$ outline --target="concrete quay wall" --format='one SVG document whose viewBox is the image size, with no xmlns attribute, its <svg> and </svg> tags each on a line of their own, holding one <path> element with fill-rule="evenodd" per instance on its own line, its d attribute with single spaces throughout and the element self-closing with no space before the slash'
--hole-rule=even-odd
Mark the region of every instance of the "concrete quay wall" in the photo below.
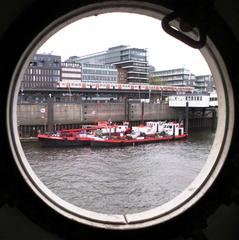
<svg viewBox="0 0 239 240">
<path fill-rule="evenodd" d="M 146 103 L 126 103 L 81 103 L 83 104 L 75 103 L 59 103 L 37 104 L 23 104 L 17 106 L 17 122 L 18 126 L 23 126 L 25 125 L 30 126 L 54 124 L 81 124 L 94 123 L 98 121 L 105 121 L 109 120 L 117 122 L 126 120 L 129 121 L 144 121 L 155 120 L 178 119 L 182 118 L 183 114 L 182 110 L 170 108 L 166 104 Z"/>
</svg>

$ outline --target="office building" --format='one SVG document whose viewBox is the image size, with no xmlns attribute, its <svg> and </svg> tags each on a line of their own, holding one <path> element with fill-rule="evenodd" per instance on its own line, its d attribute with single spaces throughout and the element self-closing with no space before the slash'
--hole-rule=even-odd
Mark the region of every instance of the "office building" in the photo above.
<svg viewBox="0 0 239 240">
<path fill-rule="evenodd" d="M 187 86 L 194 87 L 195 85 L 195 75 L 190 72 L 191 71 L 185 68 L 178 68 L 176 69 L 170 69 L 166 70 L 156 71 L 150 73 L 150 83 L 156 83 L 161 85 L 180 86 Z"/>
<path fill-rule="evenodd" d="M 214 80 L 212 76 L 213 75 L 198 75 L 200 76 L 196 76 L 195 83 L 195 90 L 199 92 L 214 92 L 216 89 Z"/>
<path fill-rule="evenodd" d="M 115 66 L 115 68 L 119 70 L 121 77 L 124 75 L 124 79 L 122 78 L 120 80 L 121 82 L 130 83 L 148 83 L 148 71 L 147 50 L 145 49 L 137 48 L 133 48 L 123 45 L 110 48 L 106 51 L 79 57 L 74 56 L 69 58 L 67 61 L 85 64 L 85 63 L 89 64 L 106 65 L 111 65 Z"/>
<path fill-rule="evenodd" d="M 59 81 L 61 77 L 61 56 L 58 56 L 50 54 L 36 54 L 34 55 L 33 55 L 26 70 L 22 80 L 20 90 L 23 91 L 26 89 L 51 89 L 56 88 L 57 81 Z"/>
<path fill-rule="evenodd" d="M 82 82 L 94 82 L 98 83 L 103 82 L 117 83 L 117 75 L 118 73 L 116 68 L 115 67 L 115 66 L 108 65 L 104 65 L 84 63 L 85 64 L 81 64 L 82 68 Z"/>
<path fill-rule="evenodd" d="M 67 62 L 62 62 L 61 65 L 61 81 L 68 81 L 66 82 L 73 81 L 82 81 L 82 68 L 81 64 L 77 63 Z"/>
</svg>

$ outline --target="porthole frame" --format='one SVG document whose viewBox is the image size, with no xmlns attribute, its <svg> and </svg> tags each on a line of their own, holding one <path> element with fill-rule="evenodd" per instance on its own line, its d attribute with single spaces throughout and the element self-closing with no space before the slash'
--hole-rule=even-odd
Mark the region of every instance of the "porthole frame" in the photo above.
<svg viewBox="0 0 239 240">
<path fill-rule="evenodd" d="M 234 100 L 233 91 L 230 85 L 230 79 L 225 65 L 219 52 L 213 42 L 208 39 L 207 43 L 207 47 L 202 50 L 203 54 L 207 56 L 207 60 L 210 66 L 217 69 L 213 72 L 214 78 L 218 77 L 222 78 L 221 82 L 217 83 L 217 90 L 220 92 L 219 97 L 220 110 L 218 124 L 218 130 L 222 123 L 224 131 L 221 137 L 225 143 L 225 147 L 219 151 L 222 156 L 218 161 L 217 164 L 212 166 L 210 170 L 210 177 L 205 177 L 200 190 L 196 189 L 191 183 L 189 192 L 194 191 L 194 195 L 187 198 L 191 200 L 186 205 L 178 204 L 182 206 L 178 210 L 168 214 L 159 218 L 159 213 L 155 214 L 151 212 L 156 209 L 134 215 L 128 216 L 114 216 L 115 221 L 112 218 L 108 219 L 101 215 L 96 217 L 89 212 L 85 212 L 85 216 L 79 219 L 73 215 L 78 211 L 74 206 L 69 206 L 72 211 L 65 212 L 64 207 L 59 207 L 59 203 L 65 205 L 66 203 L 52 194 L 39 180 L 34 174 L 27 162 L 21 162 L 25 155 L 19 149 L 20 142 L 15 139 L 17 135 L 16 126 L 16 96 L 8 95 L 7 118 L 7 124 L 8 136 L 12 152 L 19 171 L 28 185 L 41 200 L 57 212 L 69 219 L 73 219 L 74 221 L 96 227 L 114 229 L 135 229 L 148 227 L 169 221 L 183 213 L 197 203 L 201 199 L 211 186 L 222 168 L 228 154 L 233 134 L 234 124 Z M 141 11 L 149 13 L 159 9 L 162 11 L 161 7 L 151 4 L 127 1 L 105 1 L 105 7 L 103 3 L 90 5 L 96 10 L 98 6 L 101 11 L 92 14 L 100 14 L 108 6 L 107 10 L 120 9 L 120 11 L 131 9 L 133 11 Z M 13 75 L 12 82 L 10 88 L 10 92 L 16 92 L 17 87 L 14 82 L 23 74 L 24 64 L 29 56 L 29 52 L 32 52 L 41 41 L 38 40 L 44 36 L 46 31 L 52 30 L 57 31 L 55 27 L 60 22 L 62 23 L 61 27 L 70 21 L 63 21 L 64 17 L 50 25 L 35 38 L 22 55 Z M 66 16 L 79 15 L 79 8 Z M 83 12 L 88 14 L 89 5 L 82 8 Z M 179 199 L 183 198 L 182 194 L 175 198 Z M 220 142 L 214 142 L 214 145 L 220 145 Z M 115 4 L 115 8 L 111 6 Z M 49 201 L 49 195 L 51 199 Z"/>
</svg>

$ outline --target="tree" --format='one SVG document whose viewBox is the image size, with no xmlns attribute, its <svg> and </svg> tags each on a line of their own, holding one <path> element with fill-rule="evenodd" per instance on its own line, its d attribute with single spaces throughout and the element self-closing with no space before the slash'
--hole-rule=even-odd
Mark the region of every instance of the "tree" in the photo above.
<svg viewBox="0 0 239 240">
<path fill-rule="evenodd" d="M 149 84 L 152 85 L 165 85 L 165 81 L 161 78 L 157 76 L 150 76 L 149 79 Z"/>
</svg>

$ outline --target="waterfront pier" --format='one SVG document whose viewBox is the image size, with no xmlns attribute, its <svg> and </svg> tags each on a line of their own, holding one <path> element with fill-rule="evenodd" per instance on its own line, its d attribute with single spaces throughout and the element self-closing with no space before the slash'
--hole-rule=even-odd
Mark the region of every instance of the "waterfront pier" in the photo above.
<svg viewBox="0 0 239 240">
<path fill-rule="evenodd" d="M 214 123 L 215 125 L 216 111 L 213 114 L 210 109 L 206 109 L 206 115 L 205 110 L 199 109 L 196 110 L 189 107 L 187 111 L 183 108 L 170 107 L 168 103 L 157 103 L 135 102 L 126 101 L 122 102 L 94 103 L 61 103 L 53 102 L 51 98 L 47 103 L 38 103 L 18 104 L 17 109 L 17 123 L 20 137 L 36 137 L 39 132 L 48 132 L 55 131 L 62 129 L 78 128 L 84 125 L 91 124 L 95 124 L 99 121 L 106 121 L 117 122 L 128 121 L 132 124 L 137 124 L 148 121 L 170 120 L 183 121 L 189 128 L 204 128 L 202 127 L 215 128 Z"/>
</svg>

